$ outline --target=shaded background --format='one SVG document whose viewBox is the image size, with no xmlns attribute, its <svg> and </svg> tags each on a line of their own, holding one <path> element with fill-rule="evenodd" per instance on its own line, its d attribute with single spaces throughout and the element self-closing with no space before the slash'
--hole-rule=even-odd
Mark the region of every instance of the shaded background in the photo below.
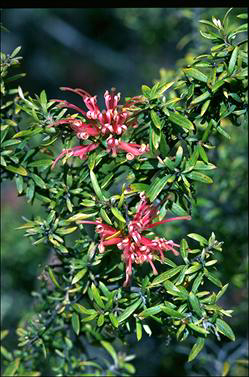
<svg viewBox="0 0 249 377">
<path fill-rule="evenodd" d="M 139 94 L 141 85 L 145 84 L 150 86 L 166 72 L 175 70 L 188 63 L 193 55 L 205 52 L 212 45 L 199 34 L 199 19 L 210 19 L 212 15 L 221 19 L 229 8 L 39 8 L 14 8 L 2 10 L 2 24 L 10 31 L 2 34 L 1 49 L 6 53 L 11 53 L 18 45 L 23 46 L 20 54 L 23 58 L 21 72 L 27 72 L 27 76 L 19 82 L 23 90 L 28 91 L 31 97 L 45 89 L 49 98 L 66 99 L 80 105 L 80 99 L 72 93 L 64 93 L 59 90 L 59 86 L 65 86 L 82 88 L 93 94 L 97 94 L 101 98 L 106 89 L 116 87 L 122 98 Z M 210 161 L 219 167 L 212 174 L 215 183 L 210 186 L 203 184 L 197 185 L 197 194 L 199 198 L 194 208 L 192 221 L 180 228 L 168 227 L 169 238 L 176 239 L 183 237 L 188 233 L 196 231 L 208 237 L 213 230 L 219 240 L 225 241 L 223 256 L 220 257 L 219 276 L 224 283 L 229 282 L 229 288 L 221 304 L 228 309 L 235 309 L 234 317 L 228 321 L 235 331 L 237 342 L 231 343 L 224 338 L 219 342 L 212 338 L 198 361 L 190 365 L 186 363 L 186 353 L 192 345 L 191 339 L 180 345 L 169 339 L 146 338 L 142 341 L 132 346 L 131 352 L 136 352 L 137 356 L 135 363 L 138 374 L 159 376 L 172 375 L 221 375 L 224 361 L 229 361 L 232 366 L 232 375 L 242 376 L 249 374 L 244 365 L 235 360 L 246 358 L 247 349 L 247 322 L 248 316 L 247 293 L 247 272 L 248 268 L 247 251 L 248 228 L 247 173 L 247 135 L 246 124 L 238 128 L 228 125 L 227 130 L 232 136 L 230 141 L 218 136 L 212 140 L 218 148 Z M 41 209 L 38 202 L 32 207 L 21 197 L 17 197 L 15 186 L 6 182 L 2 187 L 2 302 L 2 327 L 10 329 L 10 336 L 6 339 L 11 350 L 16 346 L 15 329 L 19 320 L 32 306 L 32 291 L 39 287 L 39 276 L 46 261 L 47 252 L 42 245 L 32 246 L 30 241 L 23 237 L 23 232 L 15 229 L 23 223 L 22 215 L 28 218 L 40 214 Z M 239 22 L 235 15 L 244 12 L 246 8 L 235 8 L 232 12 L 233 22 Z"/>
</svg>

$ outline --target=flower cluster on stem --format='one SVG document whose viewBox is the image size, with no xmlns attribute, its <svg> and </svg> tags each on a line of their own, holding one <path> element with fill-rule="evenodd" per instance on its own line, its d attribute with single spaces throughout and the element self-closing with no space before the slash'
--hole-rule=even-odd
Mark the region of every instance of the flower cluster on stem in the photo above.
<svg viewBox="0 0 249 377">
<path fill-rule="evenodd" d="M 102 141 L 106 141 L 106 151 L 112 153 L 112 157 L 116 157 L 119 151 L 125 151 L 128 160 L 132 160 L 135 156 L 139 156 L 149 151 L 149 146 L 144 144 L 140 145 L 135 143 L 128 143 L 120 139 L 122 135 L 129 127 L 137 128 L 137 122 L 133 120 L 129 121 L 132 115 L 129 111 L 129 107 L 142 99 L 134 97 L 132 101 L 128 101 L 126 107 L 119 106 L 120 97 L 120 93 L 115 94 L 115 89 L 111 89 L 111 94 L 107 89 L 104 95 L 106 109 L 100 111 L 97 101 L 97 96 L 92 96 L 87 92 L 82 89 L 74 89 L 66 87 L 60 89 L 73 92 L 81 96 L 88 111 L 85 111 L 77 106 L 64 100 L 52 100 L 58 103 L 56 107 L 74 109 L 83 115 L 84 120 L 73 117 L 62 119 L 51 124 L 47 127 L 54 127 L 63 124 L 68 124 L 75 134 L 78 139 L 82 140 L 86 140 L 91 137 L 95 142 L 87 145 L 75 147 L 63 150 L 53 163 L 52 167 L 53 169 L 58 160 L 65 155 L 70 156 L 77 156 L 83 159 L 87 158 L 87 154 L 98 147 Z"/>
<path fill-rule="evenodd" d="M 96 231 L 100 236 L 100 242 L 98 248 L 100 253 L 104 252 L 106 247 L 112 245 L 117 245 L 117 248 L 122 251 L 122 259 L 126 266 L 126 278 L 123 286 L 129 286 L 132 274 L 132 263 L 141 264 L 147 262 L 149 263 L 155 275 L 158 273 L 153 262 L 154 257 L 159 253 L 161 261 L 162 263 L 164 259 L 164 252 L 171 251 L 176 255 L 180 253 L 175 249 L 181 246 L 170 240 L 163 238 L 156 237 L 153 239 L 146 237 L 141 233 L 164 223 L 179 220 L 190 220 L 191 216 L 184 216 L 167 219 L 152 223 L 153 219 L 157 217 L 159 213 L 159 209 L 153 205 L 149 204 L 143 192 L 139 195 L 141 199 L 139 203 L 135 214 L 132 219 L 128 224 L 128 231 L 126 234 L 121 230 L 116 229 L 109 225 L 102 223 L 102 219 L 98 219 L 94 221 L 83 220 L 78 222 L 84 224 L 92 224 L 96 225 Z"/>
</svg>

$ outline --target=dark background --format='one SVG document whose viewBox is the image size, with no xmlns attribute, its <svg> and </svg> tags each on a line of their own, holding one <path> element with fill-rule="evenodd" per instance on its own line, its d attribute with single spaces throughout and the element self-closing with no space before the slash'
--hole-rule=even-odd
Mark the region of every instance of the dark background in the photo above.
<svg viewBox="0 0 249 377">
<path fill-rule="evenodd" d="M 20 72 L 27 72 L 27 76 L 20 81 L 23 90 L 28 91 L 31 97 L 45 89 L 49 98 L 57 98 L 70 100 L 74 103 L 80 105 L 80 99 L 73 94 L 60 92 L 59 87 L 64 86 L 83 88 L 92 94 L 97 94 L 101 100 L 105 90 L 115 86 L 121 93 L 121 102 L 123 97 L 138 95 L 142 84 L 151 85 L 167 71 L 173 71 L 190 62 L 193 56 L 207 51 L 211 44 L 199 35 L 200 19 L 222 18 L 228 8 L 8 8 L 2 10 L 2 24 L 10 31 L 2 33 L 1 49 L 6 53 L 11 53 L 18 45 L 23 46 L 20 54 L 23 58 Z M 189 231 L 195 231 L 208 237 L 213 230 L 219 240 L 225 241 L 223 254 L 218 267 L 220 280 L 230 283 L 229 288 L 221 304 L 227 309 L 235 309 L 233 318 L 228 320 L 235 332 L 237 341 L 233 343 L 224 338 L 218 343 L 214 337 L 209 340 L 201 358 L 195 364 L 186 364 L 186 355 L 193 343 L 191 339 L 180 346 L 170 339 L 159 340 L 147 337 L 132 348 L 129 352 L 136 352 L 135 364 L 138 375 L 153 375 L 157 376 L 174 375 L 221 375 L 225 361 L 231 363 L 233 375 L 240 376 L 247 375 L 248 370 L 236 360 L 247 358 L 247 322 L 248 316 L 247 293 L 247 273 L 248 269 L 247 248 L 248 231 L 247 168 L 247 135 L 246 124 L 237 129 L 229 124 L 227 129 L 232 136 L 231 141 L 218 137 L 213 141 L 217 146 L 217 151 L 211 162 L 219 167 L 213 174 L 214 185 L 198 184 L 198 197 Z M 10 334 L 6 343 L 11 350 L 16 346 L 15 329 L 22 316 L 27 314 L 32 305 L 32 291 L 39 287 L 39 276 L 46 261 L 47 254 L 42 245 L 34 246 L 23 235 L 23 231 L 14 229 L 23 223 L 22 215 L 29 218 L 40 213 L 39 203 L 32 207 L 21 197 L 17 197 L 15 186 L 7 182 L 2 187 L 2 308 L 1 315 L 3 328 L 10 329 Z M 232 12 L 233 22 L 239 22 L 235 15 L 244 12 L 246 8 L 235 8 Z M 175 239 L 185 236 L 179 227 L 169 236 Z"/>
</svg>

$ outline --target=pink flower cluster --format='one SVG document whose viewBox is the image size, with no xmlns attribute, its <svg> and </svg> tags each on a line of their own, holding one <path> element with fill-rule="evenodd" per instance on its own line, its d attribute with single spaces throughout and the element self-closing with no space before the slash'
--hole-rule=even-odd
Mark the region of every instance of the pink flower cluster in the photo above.
<svg viewBox="0 0 249 377">
<path fill-rule="evenodd" d="M 104 95 L 106 110 L 100 111 L 97 101 L 97 96 L 93 96 L 81 89 L 74 89 L 66 87 L 62 87 L 61 89 L 71 91 L 81 96 L 88 110 L 87 112 L 77 106 L 64 100 L 53 100 L 59 103 L 57 107 L 73 109 L 81 113 L 84 117 L 84 121 L 73 117 L 62 119 L 51 124 L 47 127 L 52 127 L 67 123 L 75 133 L 77 138 L 82 140 L 86 140 L 90 137 L 95 138 L 95 143 L 75 147 L 63 150 L 53 163 L 52 167 L 53 169 L 58 160 L 65 155 L 70 156 L 79 156 L 82 160 L 86 158 L 88 153 L 96 148 L 100 145 L 99 141 L 106 140 L 107 147 L 107 151 L 112 153 L 112 156 L 116 156 L 120 150 L 127 152 L 126 156 L 128 160 L 132 160 L 136 156 L 141 155 L 149 151 L 149 146 L 125 142 L 120 139 L 121 135 L 127 130 L 128 125 L 127 121 L 131 114 L 127 110 L 128 107 L 140 100 L 140 97 L 134 97 L 134 100 L 128 103 L 126 109 L 125 109 L 118 105 L 120 98 L 120 93 L 116 94 L 114 89 L 110 94 L 107 90 Z M 130 122 L 129 125 L 133 127 L 137 126 L 136 122 Z"/>
<path fill-rule="evenodd" d="M 177 217 L 163 220 L 158 222 L 152 223 L 153 219 L 158 216 L 159 211 L 155 206 L 148 204 L 145 196 L 142 192 L 140 195 L 141 199 L 139 203 L 135 214 L 132 221 L 129 222 L 128 227 L 128 234 L 124 234 L 121 230 L 118 230 L 106 224 L 102 224 L 102 219 L 98 219 L 95 221 L 84 220 L 79 223 L 88 224 L 96 224 L 96 232 L 100 234 L 100 242 L 98 248 L 101 254 L 104 252 L 106 247 L 112 245 L 117 245 L 118 249 L 122 251 L 122 259 L 126 266 L 126 279 L 123 285 L 129 286 L 132 274 L 132 263 L 141 264 L 147 262 L 151 265 L 154 275 L 158 274 L 153 262 L 154 256 L 159 253 L 162 263 L 164 258 L 164 252 L 170 250 L 176 255 L 180 254 L 174 249 L 180 246 L 171 240 L 169 241 L 164 238 L 155 237 L 153 240 L 142 235 L 142 232 L 168 222 L 179 220 L 191 220 L 190 216 Z"/>
</svg>

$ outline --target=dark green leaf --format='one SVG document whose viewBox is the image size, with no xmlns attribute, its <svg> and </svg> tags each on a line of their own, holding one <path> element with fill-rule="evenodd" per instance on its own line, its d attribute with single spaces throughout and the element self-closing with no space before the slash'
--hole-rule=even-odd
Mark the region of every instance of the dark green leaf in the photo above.
<svg viewBox="0 0 249 377">
<path fill-rule="evenodd" d="M 164 272 L 156 277 L 152 282 L 150 286 L 151 287 L 160 284 L 166 280 L 167 280 L 179 273 L 182 270 L 183 266 L 178 266 Z"/>
<path fill-rule="evenodd" d="M 28 164 L 30 165 L 27 166 L 32 167 L 47 167 L 51 165 L 53 161 L 50 159 L 43 159 L 39 160 L 36 160 Z"/>
<path fill-rule="evenodd" d="M 90 176 L 93 187 L 96 194 L 100 200 L 105 200 L 105 197 L 101 190 L 96 177 L 95 173 L 91 170 L 90 172 Z"/>
<path fill-rule="evenodd" d="M 101 340 L 100 342 L 102 345 L 112 357 L 115 363 L 115 365 L 118 365 L 118 359 L 117 354 L 115 350 L 112 345 L 108 342 L 104 340 Z"/>
<path fill-rule="evenodd" d="M 233 341 L 235 341 L 235 336 L 232 329 L 231 328 L 226 322 L 219 318 L 216 321 L 216 325 L 217 331 L 221 333 Z"/>
<path fill-rule="evenodd" d="M 125 219 L 121 213 L 117 208 L 111 207 L 111 210 L 114 216 L 120 221 L 124 223 L 126 223 L 126 220 Z"/>
<path fill-rule="evenodd" d="M 199 96 L 194 99 L 191 103 L 191 105 L 197 104 L 205 100 L 211 96 L 209 95 L 211 95 L 209 91 L 206 91 L 206 92 Z"/>
<path fill-rule="evenodd" d="M 206 331 L 204 328 L 197 325 L 193 323 L 188 323 L 188 326 L 195 331 L 202 334 L 207 335 L 208 335 L 207 329 Z"/>
<path fill-rule="evenodd" d="M 163 189 L 167 183 L 171 175 L 167 175 L 162 178 L 158 178 L 158 177 L 155 179 L 154 180 L 149 187 L 147 194 L 151 201 L 154 201 Z"/>
<path fill-rule="evenodd" d="M 194 344 L 188 357 L 188 362 L 189 362 L 193 361 L 202 349 L 205 343 L 205 339 L 200 337 L 198 337 L 196 343 Z"/>
<path fill-rule="evenodd" d="M 189 296 L 189 300 L 190 304 L 197 315 L 200 317 L 202 316 L 202 311 L 200 305 L 199 300 L 192 291 L 191 293 L 190 291 Z"/>
<path fill-rule="evenodd" d="M 161 307 L 160 305 L 156 305 L 158 306 L 151 307 L 144 310 L 140 313 L 138 315 L 141 319 L 146 318 L 146 317 L 154 315 L 160 312 L 161 311 Z"/>
<path fill-rule="evenodd" d="M 160 118 L 154 110 L 151 110 L 150 115 L 151 113 L 151 118 L 153 122 L 153 124 L 155 125 L 156 129 L 157 127 L 160 131 L 162 127 L 162 123 L 160 119 Z"/>
<path fill-rule="evenodd" d="M 208 81 L 208 77 L 205 74 L 194 68 L 186 68 L 184 69 L 183 70 L 183 71 L 186 75 L 191 77 L 195 79 L 206 83 Z"/>
<path fill-rule="evenodd" d="M 240 47 L 236 46 L 233 51 L 229 62 L 228 69 L 228 73 L 231 74 L 234 70 L 237 59 L 239 48 Z"/>
<path fill-rule="evenodd" d="M 182 313 L 164 305 L 161 305 L 161 307 L 162 311 L 169 315 L 170 316 L 174 318 L 178 318 L 182 319 L 185 318 L 185 315 Z"/>
<path fill-rule="evenodd" d="M 72 284 L 72 285 L 77 283 L 77 282 L 83 278 L 87 271 L 87 269 L 85 268 L 81 270 L 74 276 L 74 277 L 71 284 Z"/>
<path fill-rule="evenodd" d="M 131 316 L 134 311 L 139 307 L 142 301 L 140 297 L 139 299 L 134 302 L 133 304 L 126 308 L 118 318 L 118 322 L 120 323 L 122 322 Z"/>
<path fill-rule="evenodd" d="M 5 169 L 6 169 L 14 173 L 19 174 L 23 176 L 27 176 L 28 174 L 27 170 L 23 167 L 21 166 L 17 167 L 10 165 L 6 166 L 5 165 Z"/>
<path fill-rule="evenodd" d="M 33 179 L 37 186 L 38 186 L 43 189 L 46 189 L 47 187 L 45 183 L 41 177 L 33 173 L 31 173 L 31 175 Z"/>
<path fill-rule="evenodd" d="M 202 245 L 208 244 L 208 241 L 203 237 L 198 234 L 194 233 L 191 233 L 187 235 L 189 237 L 197 241 Z"/>
<path fill-rule="evenodd" d="M 94 299 L 97 304 L 98 305 L 102 308 L 105 308 L 105 305 L 101 297 L 98 289 L 94 284 L 95 283 L 92 283 L 91 288 L 91 289 L 93 296 Z"/>
<path fill-rule="evenodd" d="M 194 126 L 192 122 L 189 119 L 182 115 L 176 112 L 170 112 L 169 120 L 174 123 L 185 129 L 190 130 L 194 130 Z"/>
<path fill-rule="evenodd" d="M 78 336 L 80 331 L 80 326 L 79 315 L 77 313 L 73 313 L 72 316 L 72 320 L 71 318 L 72 324 L 72 326 L 74 331 Z"/>
<path fill-rule="evenodd" d="M 61 288 L 54 274 L 53 270 L 49 267 L 48 266 L 48 270 L 50 278 L 54 284 L 57 288 L 61 289 Z"/>
<path fill-rule="evenodd" d="M 186 178 L 187 177 L 193 180 L 202 182 L 210 184 L 214 182 L 213 181 L 210 177 L 205 175 L 201 173 L 196 171 L 192 171 L 192 172 L 186 174 Z"/>
</svg>

